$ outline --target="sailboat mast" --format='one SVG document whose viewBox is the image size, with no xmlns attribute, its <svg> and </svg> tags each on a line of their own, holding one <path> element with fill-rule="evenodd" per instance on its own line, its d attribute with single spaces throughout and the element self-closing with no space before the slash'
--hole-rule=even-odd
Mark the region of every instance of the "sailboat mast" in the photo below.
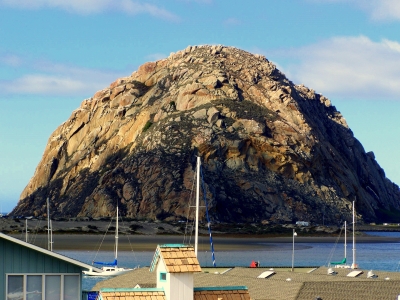
<svg viewBox="0 0 400 300">
<path fill-rule="evenodd" d="M 355 201 L 353 201 L 353 250 L 352 248 L 353 254 L 353 260 L 352 269 L 356 269 L 358 267 L 356 263 L 356 255 L 355 238 Z"/>
<path fill-rule="evenodd" d="M 49 206 L 49 198 L 47 198 L 47 231 L 48 235 L 47 233 L 48 246 L 48 250 L 51 250 L 50 245 L 51 245 L 50 238 L 50 223 Z"/>
<path fill-rule="evenodd" d="M 117 209 L 116 226 L 115 243 L 115 259 L 117 262 L 118 246 L 118 221 L 119 217 L 118 206 L 117 204 Z"/>
<path fill-rule="evenodd" d="M 201 162 L 200 161 L 200 157 L 197 157 L 197 178 L 196 197 L 196 207 L 195 226 L 195 254 L 197 258 L 198 248 L 198 228 L 199 210 L 199 200 L 200 182 L 200 166 Z"/>
<path fill-rule="evenodd" d="M 52 227 L 52 221 L 50 218 L 50 251 L 53 251 L 53 242 Z"/>
<path fill-rule="evenodd" d="M 346 230 L 347 226 L 347 221 L 345 221 L 344 224 L 345 233 L 344 248 L 344 257 L 347 261 L 347 228 Z"/>
<path fill-rule="evenodd" d="M 27 220 L 29 219 L 25 219 L 25 242 L 28 242 L 28 235 Z"/>
</svg>

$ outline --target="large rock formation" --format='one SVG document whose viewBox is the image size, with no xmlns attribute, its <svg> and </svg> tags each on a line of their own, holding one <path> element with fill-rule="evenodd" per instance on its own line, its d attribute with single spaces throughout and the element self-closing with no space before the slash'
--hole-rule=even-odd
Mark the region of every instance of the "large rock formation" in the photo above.
<svg viewBox="0 0 400 300">
<path fill-rule="evenodd" d="M 88 216 L 93 217 L 113 215 L 117 200 L 124 215 L 139 219 L 175 220 L 186 217 L 195 169 L 196 155 L 201 157 L 211 218 L 218 221 L 235 222 L 287 222 L 303 220 L 319 223 L 350 219 L 352 201 L 356 200 L 356 212 L 366 221 L 377 220 L 398 214 L 400 196 L 399 187 L 386 178 L 384 171 L 377 163 L 372 152 L 366 153 L 347 125 L 345 120 L 327 98 L 302 85 L 294 85 L 265 56 L 255 55 L 232 47 L 214 46 L 194 46 L 170 55 L 167 59 L 146 63 L 129 77 L 119 79 L 84 102 L 50 137 L 42 159 L 13 213 L 45 215 L 46 198 L 50 199 L 52 216 Z"/>
</svg>

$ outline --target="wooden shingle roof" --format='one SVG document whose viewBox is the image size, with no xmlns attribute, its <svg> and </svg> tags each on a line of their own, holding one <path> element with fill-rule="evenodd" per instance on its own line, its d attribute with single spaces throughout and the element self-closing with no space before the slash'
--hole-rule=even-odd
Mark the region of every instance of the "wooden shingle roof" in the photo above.
<svg viewBox="0 0 400 300">
<path fill-rule="evenodd" d="M 249 300 L 251 299 L 247 288 L 243 287 L 211 287 L 207 288 L 194 288 L 194 300 Z"/>
<path fill-rule="evenodd" d="M 131 290 L 125 289 L 104 289 L 100 291 L 98 299 L 103 300 L 165 300 L 164 290 L 159 289 L 129 289 Z"/>
<path fill-rule="evenodd" d="M 201 272 L 201 268 L 192 246 L 189 246 L 177 244 L 168 244 L 164 245 L 158 245 L 157 249 L 153 258 L 152 265 L 151 263 L 150 271 L 153 271 L 157 263 L 160 258 L 163 260 L 167 270 L 167 272 L 172 273 L 198 272 Z"/>
<path fill-rule="evenodd" d="M 142 288 L 138 289 L 126 288 L 104 288 L 100 290 L 98 299 L 101 300 L 165 300 L 164 290 L 159 288 Z M 241 286 L 221 286 L 217 287 L 200 287 L 194 288 L 193 295 L 195 300 L 251 300 L 247 287 Z"/>
</svg>

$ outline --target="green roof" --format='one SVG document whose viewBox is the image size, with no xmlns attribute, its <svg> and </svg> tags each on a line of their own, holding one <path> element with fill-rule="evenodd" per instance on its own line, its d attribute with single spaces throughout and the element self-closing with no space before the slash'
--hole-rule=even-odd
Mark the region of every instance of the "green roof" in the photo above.
<svg viewBox="0 0 400 300">
<path fill-rule="evenodd" d="M 164 289 L 162 288 L 102 288 L 101 287 L 100 292 L 155 292 L 159 291 L 160 292 L 164 292 Z"/>
<path fill-rule="evenodd" d="M 211 286 L 207 287 L 194 287 L 194 291 L 219 291 L 240 290 L 247 290 L 249 289 L 245 286 Z"/>
<path fill-rule="evenodd" d="M 177 248 L 190 247 L 189 245 L 183 244 L 164 244 L 162 245 L 157 245 L 161 248 Z"/>
</svg>

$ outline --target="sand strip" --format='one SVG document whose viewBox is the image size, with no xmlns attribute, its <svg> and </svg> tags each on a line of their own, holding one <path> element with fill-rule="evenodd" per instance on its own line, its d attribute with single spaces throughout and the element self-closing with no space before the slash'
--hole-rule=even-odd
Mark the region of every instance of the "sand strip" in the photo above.
<svg viewBox="0 0 400 300">
<path fill-rule="evenodd" d="M 97 251 L 100 247 L 100 251 L 112 251 L 114 248 L 114 235 L 70 234 L 64 234 L 62 235 L 53 235 L 54 242 L 53 247 L 54 250 L 80 250 Z M 194 238 L 184 240 L 183 235 L 119 235 L 119 249 L 122 251 L 154 251 L 158 244 L 179 244 L 183 243 L 190 244 L 194 244 Z M 261 250 L 270 246 L 274 243 L 292 243 L 292 237 L 226 237 L 213 237 L 214 247 L 216 251 L 243 250 Z M 361 236 L 356 239 L 358 243 L 400 243 L 400 238 L 383 237 L 373 236 Z M 338 237 L 306 237 L 296 236 L 296 244 L 301 243 L 335 243 Z M 41 247 L 47 248 L 47 234 L 39 234 L 34 236 L 29 236 L 29 242 Z M 199 250 L 210 250 L 210 245 L 208 236 L 201 236 L 199 239 Z M 15 238 L 24 239 L 24 235 L 16 235 Z M 348 237 L 347 242 L 348 244 L 352 243 L 351 237 Z M 338 242 L 343 243 L 345 238 L 341 238 Z"/>
</svg>

